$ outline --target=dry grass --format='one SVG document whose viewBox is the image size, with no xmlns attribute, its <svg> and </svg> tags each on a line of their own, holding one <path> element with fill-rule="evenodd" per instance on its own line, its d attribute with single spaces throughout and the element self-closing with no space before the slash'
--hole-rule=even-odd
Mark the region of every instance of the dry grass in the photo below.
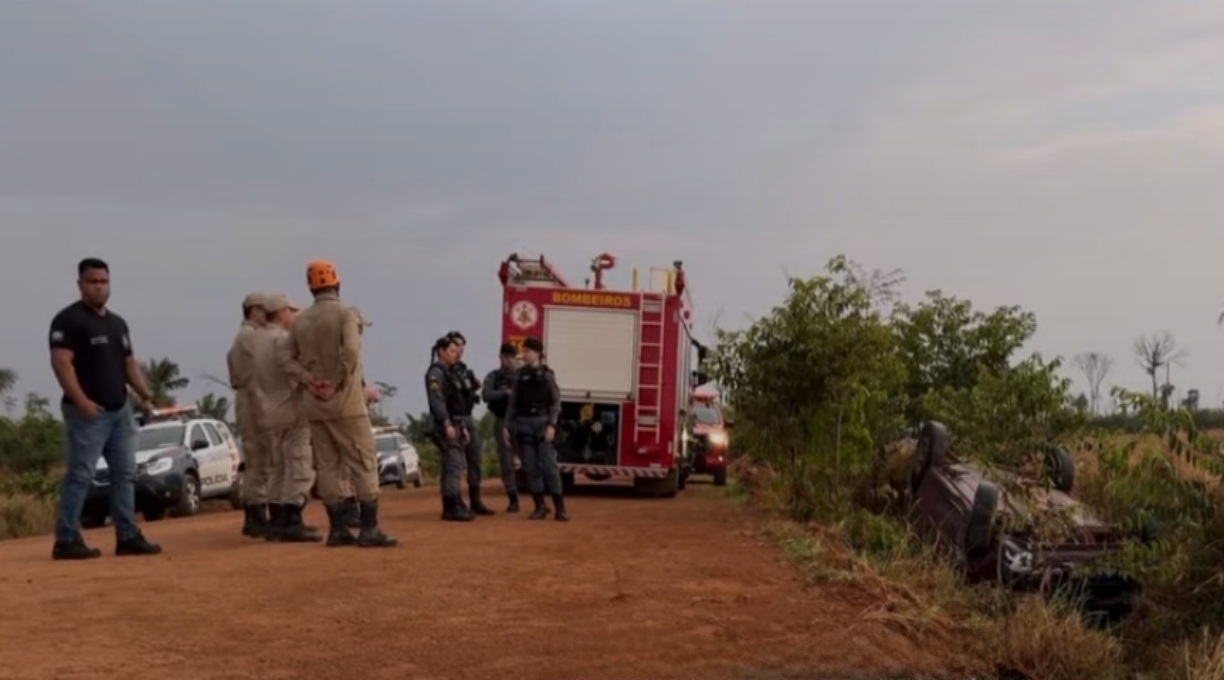
<svg viewBox="0 0 1224 680">
<path fill-rule="evenodd" d="M 1176 666 L 1181 671 L 1183 680 L 1224 680 L 1224 634 L 1218 637 L 1205 633 L 1199 643 L 1186 643 L 1180 651 Z"/>
<path fill-rule="evenodd" d="M 19 494 L 15 495 L 0 496 L 0 540 L 45 534 L 52 531 L 55 519 L 56 501 L 55 497 L 50 498 Z"/>
</svg>

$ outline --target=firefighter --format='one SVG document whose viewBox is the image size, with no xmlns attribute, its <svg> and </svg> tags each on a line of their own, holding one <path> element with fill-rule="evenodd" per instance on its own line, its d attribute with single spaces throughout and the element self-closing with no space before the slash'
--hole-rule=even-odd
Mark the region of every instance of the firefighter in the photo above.
<svg viewBox="0 0 1224 680">
<path fill-rule="evenodd" d="M 434 426 L 433 437 L 439 451 L 441 472 L 440 484 L 443 510 L 441 518 L 446 521 L 472 521 L 475 515 L 463 503 L 460 494 L 460 470 L 462 466 L 463 456 L 460 425 L 451 413 L 463 411 L 466 402 L 451 372 L 458 358 L 457 340 L 448 336 L 438 339 L 433 348 L 433 362 L 427 371 L 425 378 L 430 414 Z"/>
<path fill-rule="evenodd" d="M 544 502 L 545 491 L 552 495 L 557 521 L 568 521 L 570 517 L 565 508 L 561 481 L 553 442 L 561 409 L 559 390 L 553 371 L 542 363 L 543 344 L 538 338 L 532 337 L 523 342 L 523 365 L 518 371 L 507 409 L 504 428 L 500 434 L 507 443 L 513 437 L 522 452 L 535 507 L 528 519 L 539 520 L 547 518 L 548 510 Z"/>
<path fill-rule="evenodd" d="M 495 417 L 494 433 L 501 433 L 505 428 L 506 411 L 516 376 L 518 351 L 514 344 L 506 343 L 501 346 L 499 353 L 500 366 L 487 374 L 483 382 L 481 397 Z M 519 499 L 515 479 L 513 443 L 500 436 L 495 436 L 498 452 L 499 471 L 509 502 L 506 512 L 511 513 L 519 513 Z"/>
<path fill-rule="evenodd" d="M 482 452 L 477 425 L 471 414 L 480 400 L 481 384 L 475 374 L 462 360 L 466 345 L 465 337 L 459 331 L 452 331 L 445 336 L 456 344 L 457 359 L 450 369 L 450 375 L 461 397 L 458 410 L 450 412 L 451 420 L 457 424 L 460 430 L 460 438 L 466 466 L 471 510 L 477 515 L 494 515 L 493 511 L 483 504 L 481 496 L 482 466 Z"/>
<path fill-rule="evenodd" d="M 227 355 L 227 364 L 230 384 L 235 394 L 235 413 L 242 446 L 245 472 L 244 476 L 245 515 L 242 534 L 251 538 L 265 537 L 268 525 L 267 506 L 270 469 L 266 447 L 260 436 L 257 422 L 259 397 L 253 378 L 253 347 L 256 334 L 265 324 L 265 295 L 258 293 L 249 293 L 242 302 L 243 321 Z"/>
<path fill-rule="evenodd" d="M 342 467 L 340 471 L 340 482 L 344 499 L 346 526 L 356 529 L 360 527 L 359 504 L 355 493 L 350 474 L 348 468 Z M 362 382 L 363 392 L 365 396 L 367 407 L 378 401 L 379 394 L 376 388 L 369 387 L 363 377 Z M 358 315 L 362 336 L 366 327 L 372 325 L 358 309 L 354 308 Z"/>
<path fill-rule="evenodd" d="M 303 412 L 309 423 L 319 479 L 318 490 L 327 510 L 329 526 L 326 544 L 330 546 L 393 547 L 398 541 L 380 531 L 378 519 L 379 481 L 374 439 L 362 384 L 361 341 L 361 318 L 356 310 L 340 301 L 340 280 L 333 265 L 326 261 L 313 261 L 307 265 L 307 283 L 314 297 L 314 304 L 298 313 L 287 338 L 281 368 L 310 393 L 303 401 Z M 345 467 L 348 472 L 359 503 L 360 528 L 355 538 L 347 526 L 341 472 Z"/>
<path fill-rule="evenodd" d="M 254 367 L 255 379 L 262 397 L 259 410 L 261 435 L 268 448 L 272 472 L 269 491 L 269 525 L 266 536 L 267 541 L 296 542 L 318 542 L 323 538 L 303 523 L 302 514 L 315 478 L 312 461 L 310 428 L 303 416 L 301 400 L 303 396 L 302 388 L 280 369 L 284 358 L 277 355 L 286 351 L 287 337 L 298 309 L 285 295 L 268 296 L 265 307 L 268 317 L 266 327 L 257 333 L 254 348 Z"/>
</svg>

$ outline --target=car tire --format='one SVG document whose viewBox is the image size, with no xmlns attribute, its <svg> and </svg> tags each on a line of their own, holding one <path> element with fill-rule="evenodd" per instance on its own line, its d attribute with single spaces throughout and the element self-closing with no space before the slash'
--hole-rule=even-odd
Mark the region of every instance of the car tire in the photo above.
<svg viewBox="0 0 1224 680">
<path fill-rule="evenodd" d="M 79 521 L 81 528 L 87 529 L 98 528 L 105 525 L 108 515 L 104 512 L 89 512 L 83 513 Z"/>
<path fill-rule="evenodd" d="M 727 482 L 727 470 L 718 470 L 713 473 L 713 481 L 714 485 L 719 487 L 726 486 Z"/>
<path fill-rule="evenodd" d="M 999 493 L 996 484 L 984 480 L 978 486 L 975 492 L 973 505 L 963 529 L 961 547 L 966 558 L 974 559 L 989 553 L 993 540 L 994 515 L 997 509 Z"/>
<path fill-rule="evenodd" d="M 402 490 L 407 487 L 407 474 L 405 465 L 401 465 L 399 468 L 399 473 L 395 485 L 397 489 Z"/>
<path fill-rule="evenodd" d="M 424 473 L 418 472 L 413 479 L 413 484 L 414 488 L 420 488 L 424 485 L 423 474 Z"/>
<path fill-rule="evenodd" d="M 922 426 L 918 436 L 914 456 L 910 482 L 911 491 L 916 492 L 930 469 L 942 466 L 946 460 L 949 447 L 950 435 L 945 425 L 936 421 L 925 421 Z"/>
<path fill-rule="evenodd" d="M 1045 457 L 1046 472 L 1052 485 L 1056 490 L 1066 493 L 1070 493 L 1074 487 L 1075 477 L 1075 468 L 1074 461 L 1068 452 L 1059 446 L 1048 450 Z"/>
<path fill-rule="evenodd" d="M 156 505 L 158 506 L 149 507 L 142 511 L 142 515 L 145 521 L 153 522 L 154 521 L 159 521 L 165 518 L 167 510 L 164 506 Z"/>
<path fill-rule="evenodd" d="M 192 472 L 184 475 L 179 494 L 179 499 L 172 511 L 175 517 L 186 517 L 198 514 L 202 503 L 200 483 L 197 477 Z"/>
</svg>

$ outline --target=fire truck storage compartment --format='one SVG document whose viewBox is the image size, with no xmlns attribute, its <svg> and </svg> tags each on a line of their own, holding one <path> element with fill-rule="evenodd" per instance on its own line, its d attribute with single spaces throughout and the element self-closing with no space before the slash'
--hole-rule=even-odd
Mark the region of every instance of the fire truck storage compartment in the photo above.
<svg viewBox="0 0 1224 680">
<path fill-rule="evenodd" d="M 618 466 L 621 404 L 563 401 L 556 436 L 554 440 L 558 461 L 563 463 Z"/>
<path fill-rule="evenodd" d="M 638 325 L 636 312 L 605 309 L 594 310 L 553 305 L 545 307 L 544 317 L 546 361 L 555 373 L 563 401 L 569 400 L 622 402 L 632 399 L 635 382 Z"/>
</svg>

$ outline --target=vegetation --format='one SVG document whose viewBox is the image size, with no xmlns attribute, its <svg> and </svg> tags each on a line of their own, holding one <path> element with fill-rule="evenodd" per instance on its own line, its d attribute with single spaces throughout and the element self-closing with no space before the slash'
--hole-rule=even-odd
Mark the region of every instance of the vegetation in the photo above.
<svg viewBox="0 0 1224 680">
<path fill-rule="evenodd" d="M 1114 362 L 1100 353 L 1086 352 L 1072 361 L 1088 380 L 1089 395 L 1073 396 L 1060 360 L 1019 353 L 1038 328 L 1035 316 L 1015 306 L 979 311 L 968 302 L 932 290 L 914 305 L 899 302 L 897 272 L 867 272 L 838 256 L 817 278 L 790 280 L 787 299 L 745 330 L 718 332 L 709 367 L 736 413 L 737 494 L 784 514 L 790 523 L 780 536 L 788 553 L 816 580 L 851 579 L 877 589 L 888 606 L 868 614 L 922 633 L 952 632 L 983 665 L 972 672 L 1009 672 L 1036 680 L 1121 679 L 1142 671 L 1149 677 L 1203 680 L 1224 678 L 1224 512 L 1218 442 L 1203 434 L 1196 392 L 1178 405 L 1171 400 L 1170 371 L 1186 355 L 1169 333 L 1138 339 L 1134 357 L 1152 380 L 1151 394 L 1114 389 L 1111 394 L 1121 413 L 1100 416 L 1101 386 Z M 943 421 L 953 433 L 953 454 L 989 466 L 1025 467 L 1043 447 L 1059 444 L 1077 453 L 1077 496 L 1134 533 L 1159 529 L 1158 540 L 1130 545 L 1110 566 L 1139 578 L 1145 587 L 1137 612 L 1117 631 L 1090 630 L 1064 602 L 1019 597 L 995 587 L 964 587 L 951 565 L 915 540 L 898 511 L 910 463 L 896 442 L 925 418 Z"/>
</svg>

